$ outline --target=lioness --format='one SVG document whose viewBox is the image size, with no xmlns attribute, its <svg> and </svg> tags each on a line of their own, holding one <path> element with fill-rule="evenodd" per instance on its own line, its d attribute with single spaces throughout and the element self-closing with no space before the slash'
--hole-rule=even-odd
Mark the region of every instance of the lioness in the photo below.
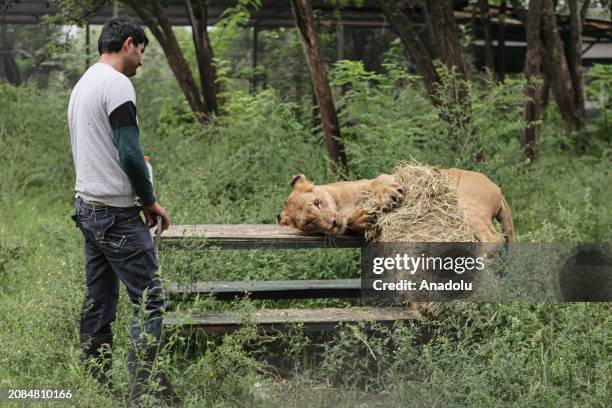
<svg viewBox="0 0 612 408">
<path fill-rule="evenodd" d="M 364 192 L 370 192 L 382 208 L 391 209 L 399 205 L 404 193 L 391 175 L 382 175 L 374 179 L 340 182 L 317 186 L 307 179 L 302 173 L 292 178 L 291 185 L 293 189 L 287 198 L 283 211 L 276 217 L 279 224 L 296 228 L 308 233 L 323 233 L 334 236 L 350 233 L 362 233 L 372 220 L 372 215 L 367 213 L 362 206 L 364 201 Z M 515 243 L 515 234 L 510 209 L 498 186 L 481 173 L 453 168 L 444 170 L 457 190 L 459 204 L 463 207 L 476 237 L 481 242 L 503 244 L 505 235 L 508 242 Z M 491 221 L 495 217 L 501 224 L 504 235 L 498 233 Z"/>
</svg>

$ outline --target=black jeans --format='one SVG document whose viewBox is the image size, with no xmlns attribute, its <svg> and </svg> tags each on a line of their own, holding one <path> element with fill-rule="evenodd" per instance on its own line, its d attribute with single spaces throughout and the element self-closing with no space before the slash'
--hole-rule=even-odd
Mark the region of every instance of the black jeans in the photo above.
<svg viewBox="0 0 612 408">
<path fill-rule="evenodd" d="M 77 198 L 73 218 L 83 234 L 87 293 L 81 317 L 80 331 L 81 339 L 112 338 L 111 323 L 115 320 L 119 291 L 119 281 L 123 282 L 131 301 L 134 313 L 131 330 L 131 338 L 136 346 L 160 341 L 164 301 L 160 281 L 156 275 L 158 265 L 151 236 L 147 227 L 142 221 L 138 208 L 134 207 L 125 208 L 106 206 L 90 205 Z"/>
</svg>

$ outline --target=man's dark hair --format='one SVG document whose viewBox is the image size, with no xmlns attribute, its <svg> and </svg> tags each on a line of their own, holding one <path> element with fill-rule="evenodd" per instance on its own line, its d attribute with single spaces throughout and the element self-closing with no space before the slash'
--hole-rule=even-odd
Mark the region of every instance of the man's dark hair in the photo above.
<svg viewBox="0 0 612 408">
<path fill-rule="evenodd" d="M 145 47 L 147 46 L 149 41 L 144 31 L 140 26 L 136 24 L 128 17 L 116 17 L 107 22 L 102 29 L 98 42 L 98 50 L 100 54 L 116 52 L 120 51 L 123 44 L 127 38 L 132 37 L 135 47 L 143 42 Z"/>
</svg>

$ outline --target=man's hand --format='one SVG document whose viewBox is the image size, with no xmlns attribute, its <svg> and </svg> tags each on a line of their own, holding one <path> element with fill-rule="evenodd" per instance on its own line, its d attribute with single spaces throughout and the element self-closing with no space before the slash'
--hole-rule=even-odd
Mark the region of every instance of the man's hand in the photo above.
<svg viewBox="0 0 612 408">
<path fill-rule="evenodd" d="M 157 225 L 157 216 L 162 217 L 162 231 L 167 230 L 170 224 L 170 220 L 168 215 L 165 209 L 160 206 L 158 202 L 154 202 L 154 203 L 143 207 L 148 226 L 151 228 Z"/>
</svg>

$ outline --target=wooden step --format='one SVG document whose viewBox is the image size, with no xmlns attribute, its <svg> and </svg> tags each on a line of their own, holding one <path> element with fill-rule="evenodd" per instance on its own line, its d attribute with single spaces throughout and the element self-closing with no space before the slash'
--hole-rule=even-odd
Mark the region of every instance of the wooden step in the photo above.
<svg viewBox="0 0 612 408">
<path fill-rule="evenodd" d="M 192 284 L 180 284 L 176 282 L 166 283 L 166 294 L 175 298 L 187 299 L 199 294 L 205 296 L 212 294 L 219 300 L 232 300 L 238 297 L 244 297 L 248 295 L 251 299 L 293 299 L 316 298 L 358 298 L 361 294 L 361 284 L 360 279 L 337 279 L 333 280 L 289 280 L 267 281 L 229 281 L 207 282 L 196 282 Z"/>
<path fill-rule="evenodd" d="M 274 309 L 261 309 L 250 315 L 249 319 L 257 324 L 259 330 L 264 332 L 288 330 L 291 326 L 299 323 L 303 324 L 303 330 L 316 332 L 333 330 L 340 323 L 357 323 L 362 321 L 373 322 L 390 325 L 397 321 L 411 321 L 419 318 L 419 314 L 412 309 L 401 307 L 349 307 L 345 308 Z M 200 313 L 188 314 L 166 313 L 164 317 L 164 326 L 171 328 L 176 328 L 188 333 L 200 331 L 210 334 L 220 334 L 232 332 L 240 328 L 243 315 L 237 312 L 217 311 L 209 311 Z"/>
<path fill-rule="evenodd" d="M 271 224 L 237 224 L 233 225 L 219 224 L 206 224 L 204 225 L 173 225 L 161 234 L 161 246 L 169 246 L 183 248 L 204 249 L 212 247 L 217 247 L 221 249 L 288 249 L 311 248 L 360 248 L 366 244 L 360 237 L 340 236 L 331 238 L 323 235 L 308 235 L 294 228 Z"/>
</svg>

